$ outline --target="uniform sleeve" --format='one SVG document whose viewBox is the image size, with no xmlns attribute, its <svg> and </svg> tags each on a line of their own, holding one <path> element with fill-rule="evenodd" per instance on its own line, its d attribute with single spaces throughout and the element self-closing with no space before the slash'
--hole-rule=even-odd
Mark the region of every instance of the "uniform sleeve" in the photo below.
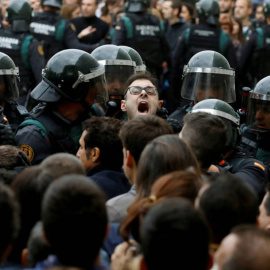
<svg viewBox="0 0 270 270">
<path fill-rule="evenodd" d="M 37 84 L 38 83 L 42 80 L 42 70 L 45 66 L 46 63 L 45 62 L 44 54 L 42 45 L 38 40 L 34 39 L 33 39 L 29 47 L 29 58 L 32 70 L 33 73 Z"/>
<path fill-rule="evenodd" d="M 112 44 L 117 45 L 125 45 L 126 43 L 126 39 L 127 35 L 125 26 L 124 21 L 125 20 L 120 19 L 120 20 L 115 27 L 115 34 L 113 39 Z"/>
<path fill-rule="evenodd" d="M 33 125 L 28 125 L 26 126 L 21 128 L 17 130 L 17 132 L 15 136 L 15 141 L 17 146 L 26 153 L 31 162 L 32 165 L 38 164 L 52 153 L 51 150 L 51 145 L 48 140 L 42 133 L 39 128 Z"/>
</svg>

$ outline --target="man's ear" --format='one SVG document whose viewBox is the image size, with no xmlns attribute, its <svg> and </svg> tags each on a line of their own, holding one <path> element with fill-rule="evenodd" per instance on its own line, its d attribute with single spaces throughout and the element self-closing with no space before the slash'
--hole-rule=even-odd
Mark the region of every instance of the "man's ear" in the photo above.
<svg viewBox="0 0 270 270">
<path fill-rule="evenodd" d="M 24 268 L 27 268 L 27 262 L 28 250 L 29 249 L 25 248 L 22 250 L 21 257 L 21 262 Z"/>
<path fill-rule="evenodd" d="M 159 100 L 158 103 L 158 109 L 162 109 L 161 108 L 163 104 L 163 100 Z"/>
<path fill-rule="evenodd" d="M 126 162 L 126 166 L 128 167 L 132 167 L 133 162 L 134 160 L 133 156 L 129 150 L 127 150 L 126 155 L 127 155 Z"/>
<path fill-rule="evenodd" d="M 126 100 L 121 100 L 121 110 L 125 112 L 126 110 L 127 112 L 126 105 Z"/>
<path fill-rule="evenodd" d="M 97 147 L 95 147 L 91 149 L 90 152 L 90 158 L 92 161 L 93 162 L 97 162 L 100 156 L 100 149 Z"/>
</svg>

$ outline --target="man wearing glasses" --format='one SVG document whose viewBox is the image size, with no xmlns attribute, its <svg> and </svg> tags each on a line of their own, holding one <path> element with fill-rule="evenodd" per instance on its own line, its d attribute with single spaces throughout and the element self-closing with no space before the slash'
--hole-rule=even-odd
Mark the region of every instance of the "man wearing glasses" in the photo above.
<svg viewBox="0 0 270 270">
<path fill-rule="evenodd" d="M 121 101 L 121 107 L 122 111 L 127 113 L 127 118 L 129 120 L 137 116 L 144 115 L 156 115 L 157 110 L 162 108 L 163 100 L 159 100 L 159 96 L 157 88 L 157 83 L 156 79 L 152 77 L 150 73 L 143 73 L 141 74 L 137 74 L 130 77 L 127 82 L 127 88 L 124 95 L 124 100 Z"/>
</svg>

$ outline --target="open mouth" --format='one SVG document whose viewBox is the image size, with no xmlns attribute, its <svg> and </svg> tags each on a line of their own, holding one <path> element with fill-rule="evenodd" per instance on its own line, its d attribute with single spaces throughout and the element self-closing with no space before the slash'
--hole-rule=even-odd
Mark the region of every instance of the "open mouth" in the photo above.
<svg viewBox="0 0 270 270">
<path fill-rule="evenodd" d="M 139 101 L 138 108 L 139 113 L 146 114 L 148 113 L 149 109 L 149 107 L 148 102 L 144 101 L 141 101 L 140 103 Z"/>
</svg>

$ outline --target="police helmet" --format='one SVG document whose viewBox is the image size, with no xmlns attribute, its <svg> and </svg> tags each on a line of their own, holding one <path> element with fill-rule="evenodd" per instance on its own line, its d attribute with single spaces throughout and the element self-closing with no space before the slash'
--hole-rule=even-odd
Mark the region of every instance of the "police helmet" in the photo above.
<svg viewBox="0 0 270 270">
<path fill-rule="evenodd" d="M 214 25 L 218 25 L 219 23 L 219 18 L 220 10 L 218 2 L 215 0 L 200 0 L 200 1 L 196 3 L 196 5 L 197 17 L 198 17 L 200 21 L 205 21 L 210 24 Z"/>
<path fill-rule="evenodd" d="M 146 70 L 146 66 L 145 66 L 141 57 L 139 53 L 134 49 L 130 47 L 126 46 L 118 46 L 123 49 L 127 52 L 128 52 L 128 53 L 131 58 L 136 64 L 136 73 L 145 72 Z"/>
<path fill-rule="evenodd" d="M 239 116 L 229 104 L 221 100 L 215 99 L 209 99 L 201 101 L 200 102 L 194 105 L 190 113 L 205 112 L 214 115 L 218 116 L 222 119 L 225 124 L 227 128 L 227 136 L 226 149 L 228 150 L 236 147 L 240 133 L 240 128 L 239 130 L 240 122 L 240 118 Z"/>
<path fill-rule="evenodd" d="M 6 10 L 7 14 L 7 20 L 11 23 L 15 20 L 21 20 L 25 21 L 29 24 L 31 23 L 32 17 L 32 9 L 28 1 L 26 0 L 12 0 L 9 4 Z"/>
<path fill-rule="evenodd" d="M 142 12 L 146 10 L 148 8 L 150 8 L 151 4 L 151 0 L 125 0 L 125 11 L 130 12 Z"/>
<path fill-rule="evenodd" d="M 104 76 L 105 70 L 103 65 L 97 62 L 95 58 L 88 53 L 75 49 L 68 49 L 59 52 L 50 59 L 42 73 L 42 80 L 34 89 L 31 93 L 32 98 L 39 101 L 50 102 L 56 102 L 63 98 L 75 102 L 84 102 L 86 97 L 90 99 L 88 103 L 96 103 L 102 106 L 104 106 L 108 99 L 105 84 L 105 78 Z"/>
<path fill-rule="evenodd" d="M 16 67 L 13 61 L 9 56 L 5 54 L 0 52 L 0 84 L 4 83 L 5 87 L 4 100 L 7 101 L 18 99 L 19 95 L 17 84 L 17 83 L 19 79 L 19 71 L 18 67 Z M 1 95 L 2 97 L 2 92 Z"/>
<path fill-rule="evenodd" d="M 247 118 L 246 123 L 250 128 L 260 130 L 270 130 L 270 86 L 269 88 L 270 82 L 270 76 L 267 76 L 258 82 L 253 90 L 249 92 L 249 98 L 247 112 Z"/>
<path fill-rule="evenodd" d="M 126 82 L 129 77 L 135 73 L 136 64 L 125 50 L 117 46 L 113 45 L 104 45 L 95 49 L 91 54 L 94 57 L 98 60 L 98 62 L 105 66 L 105 73 L 107 85 L 108 92 L 110 96 L 123 96 L 126 88 Z"/>
<path fill-rule="evenodd" d="M 50 6 L 56 8 L 61 9 L 62 5 L 62 0 L 42 0 L 41 3 L 42 6 Z"/>
<path fill-rule="evenodd" d="M 217 52 L 213 51 L 201 51 L 193 56 L 189 61 L 187 65 L 184 66 L 183 75 L 183 80 L 181 92 L 182 97 L 186 99 L 193 100 L 197 102 L 205 99 L 214 98 L 222 100 L 226 102 L 231 103 L 235 102 L 236 98 L 235 91 L 235 71 L 231 69 L 229 64 L 227 60 L 224 56 Z"/>
</svg>

